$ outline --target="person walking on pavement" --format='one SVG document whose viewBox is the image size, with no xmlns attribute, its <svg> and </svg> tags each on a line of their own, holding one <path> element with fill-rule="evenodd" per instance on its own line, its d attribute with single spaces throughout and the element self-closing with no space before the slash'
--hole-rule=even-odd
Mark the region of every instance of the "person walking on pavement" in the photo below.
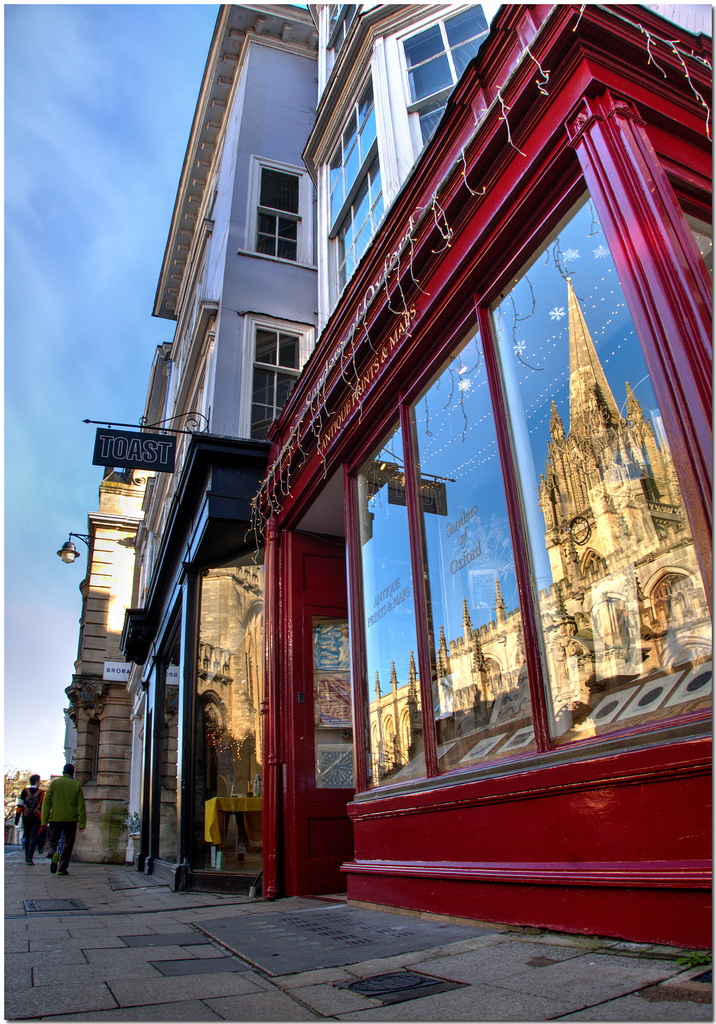
<svg viewBox="0 0 716 1024">
<path fill-rule="evenodd" d="M 22 817 L 23 827 L 23 843 L 25 854 L 25 864 L 34 865 L 33 857 L 41 824 L 41 809 L 45 793 L 39 788 L 40 776 L 36 774 L 29 777 L 29 786 L 24 788 L 18 796 L 15 814 L 15 825 L 17 826 Z"/>
<path fill-rule="evenodd" d="M 59 875 L 66 875 L 74 844 L 77 830 L 83 831 L 86 823 L 86 815 L 84 797 L 81 785 L 74 778 L 74 765 L 68 763 L 64 766 L 62 776 L 52 780 L 46 792 L 42 807 L 42 825 L 48 825 L 48 852 L 47 857 L 51 859 L 50 871 Z M 61 835 L 63 838 L 61 852 L 57 852 Z"/>
</svg>

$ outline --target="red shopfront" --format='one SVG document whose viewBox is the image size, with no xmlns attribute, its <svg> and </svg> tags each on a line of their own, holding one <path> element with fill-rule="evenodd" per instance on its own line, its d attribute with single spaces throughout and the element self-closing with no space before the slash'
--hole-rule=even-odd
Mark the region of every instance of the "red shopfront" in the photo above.
<svg viewBox="0 0 716 1024">
<path fill-rule="evenodd" d="M 507 5 L 452 96 L 444 118 L 361 262 L 274 430 L 274 460 L 256 504 L 265 532 L 266 730 L 265 895 L 336 892 L 345 877 L 350 900 L 499 922 L 694 946 L 710 944 L 711 826 L 711 348 L 709 70 L 705 42 L 637 7 Z"/>
</svg>

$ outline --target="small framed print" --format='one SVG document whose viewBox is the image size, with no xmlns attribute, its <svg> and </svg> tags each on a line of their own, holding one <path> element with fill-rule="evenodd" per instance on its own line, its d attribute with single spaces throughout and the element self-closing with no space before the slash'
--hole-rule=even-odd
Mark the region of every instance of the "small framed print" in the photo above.
<svg viewBox="0 0 716 1024">
<path fill-rule="evenodd" d="M 587 717 L 597 726 L 612 722 L 625 707 L 640 687 L 632 686 L 620 691 L 606 694 Z"/>
<path fill-rule="evenodd" d="M 507 733 L 503 733 L 496 735 L 484 738 L 471 748 L 469 752 L 460 759 L 460 763 L 467 762 L 473 762 L 481 759 L 487 755 L 496 745 L 504 739 Z"/>
<path fill-rule="evenodd" d="M 675 676 L 662 676 L 648 681 L 643 684 L 634 698 L 618 716 L 619 720 L 626 720 L 659 708 L 673 688 L 675 683 Z"/>
<path fill-rule="evenodd" d="M 666 702 L 665 707 L 672 707 L 690 701 L 710 696 L 712 692 L 712 660 L 693 667 L 683 676 L 672 694 Z"/>
<path fill-rule="evenodd" d="M 502 747 L 500 752 L 519 749 L 527 746 L 534 741 L 534 731 L 532 726 L 518 729 Z"/>
<path fill-rule="evenodd" d="M 349 677 L 336 676 L 317 676 L 314 683 L 315 713 L 315 724 L 319 726 L 327 726 L 347 728 L 351 726 L 351 689 Z"/>
<path fill-rule="evenodd" d="M 354 788 L 354 769 L 353 744 L 323 744 L 316 747 L 316 787 L 321 788 Z"/>
</svg>

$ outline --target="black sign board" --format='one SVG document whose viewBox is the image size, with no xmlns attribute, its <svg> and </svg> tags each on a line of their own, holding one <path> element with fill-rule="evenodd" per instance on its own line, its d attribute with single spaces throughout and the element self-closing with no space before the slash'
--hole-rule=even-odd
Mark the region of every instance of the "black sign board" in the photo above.
<svg viewBox="0 0 716 1024">
<path fill-rule="evenodd" d="M 120 468 L 144 469 L 169 473 L 174 472 L 176 442 L 174 437 L 161 434 L 154 434 L 98 428 L 96 436 L 93 460 L 93 465 L 108 466 Z"/>
<path fill-rule="evenodd" d="M 419 489 L 419 499 L 422 504 L 423 511 L 426 513 L 446 516 L 448 513 L 446 487 L 444 482 L 421 479 Z M 405 486 L 400 480 L 388 482 L 388 503 L 397 505 L 406 506 L 407 502 Z"/>
</svg>

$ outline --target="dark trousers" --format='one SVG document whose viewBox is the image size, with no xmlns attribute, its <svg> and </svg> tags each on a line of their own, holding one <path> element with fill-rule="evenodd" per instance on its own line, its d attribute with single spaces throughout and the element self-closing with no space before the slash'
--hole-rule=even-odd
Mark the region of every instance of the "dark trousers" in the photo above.
<svg viewBox="0 0 716 1024">
<path fill-rule="evenodd" d="M 53 854 L 57 851 L 57 847 L 60 840 L 60 836 L 63 835 L 62 849 L 60 855 L 58 867 L 59 870 L 67 870 L 70 860 L 75 840 L 77 828 L 77 821 L 70 822 L 50 821 L 48 827 L 48 852 Z"/>
<path fill-rule="evenodd" d="M 35 851 L 38 833 L 40 828 L 40 819 L 34 816 L 23 817 L 23 831 L 24 839 L 23 843 L 26 861 L 32 860 Z"/>
</svg>

